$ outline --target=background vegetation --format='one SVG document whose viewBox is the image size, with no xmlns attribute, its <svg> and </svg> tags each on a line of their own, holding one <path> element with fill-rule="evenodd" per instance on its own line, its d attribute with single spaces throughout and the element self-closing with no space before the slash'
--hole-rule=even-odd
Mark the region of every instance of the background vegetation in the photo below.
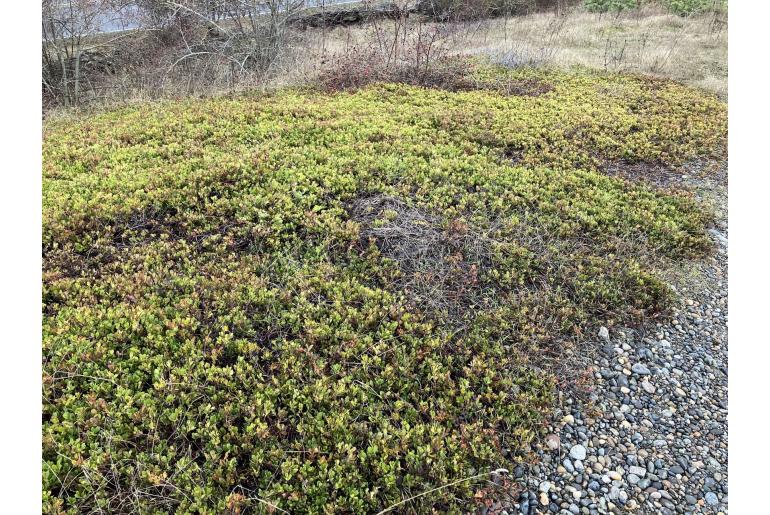
<svg viewBox="0 0 770 515">
<path fill-rule="evenodd" d="M 672 13 L 681 16 L 685 16 L 707 12 L 724 12 L 727 8 L 727 0 L 660 0 L 659 3 Z M 631 10 L 640 8 L 646 3 L 653 3 L 647 0 L 585 0 L 585 6 L 592 11 L 602 12 Z"/>
<path fill-rule="evenodd" d="M 140 100 L 221 94 L 257 88 L 264 90 L 313 82 L 318 75 L 335 70 L 334 62 L 368 62 L 375 54 L 378 61 L 429 61 L 443 55 L 480 55 L 509 64 L 545 64 L 566 68 L 575 64 L 615 71 L 630 71 L 670 77 L 726 95 L 727 14 L 724 3 L 704 0 L 622 1 L 507 0 L 394 2 L 366 1 L 359 4 L 336 6 L 324 1 L 261 0 L 245 2 L 241 0 L 43 0 L 42 92 L 47 116 L 60 107 L 114 105 Z"/>
</svg>

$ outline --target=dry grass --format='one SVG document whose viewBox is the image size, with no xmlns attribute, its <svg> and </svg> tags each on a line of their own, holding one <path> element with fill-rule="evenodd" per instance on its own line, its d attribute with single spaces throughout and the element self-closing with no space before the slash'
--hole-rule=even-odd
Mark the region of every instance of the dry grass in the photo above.
<svg viewBox="0 0 770 515">
<path fill-rule="evenodd" d="M 477 37 L 466 40 L 463 51 L 470 54 L 488 55 L 505 59 L 511 52 L 542 59 L 550 64 L 563 67 L 578 65 L 615 71 L 641 73 L 670 78 L 726 96 L 727 92 L 727 31 L 711 16 L 684 18 L 673 15 L 651 11 L 618 16 L 576 12 L 559 19 L 552 14 L 542 13 L 511 20 L 497 20 L 489 22 L 488 35 L 479 30 Z"/>
<path fill-rule="evenodd" d="M 542 64 L 564 68 L 578 66 L 670 78 L 727 97 L 727 22 L 711 14 L 684 18 L 651 8 L 640 11 L 618 14 L 596 14 L 577 9 L 559 17 L 550 12 L 441 26 L 444 33 L 444 42 L 453 53 L 488 57 L 509 64 Z M 275 74 L 274 85 L 288 85 L 315 75 L 325 64 L 325 56 L 342 53 L 351 48 L 364 46 L 372 41 L 375 31 L 370 25 L 322 30 L 313 29 L 301 34 L 287 52 L 279 65 L 281 73 Z M 392 30 L 387 21 L 380 21 L 380 30 Z M 422 24 L 423 31 L 433 24 Z M 420 22 L 411 19 L 412 27 Z"/>
</svg>

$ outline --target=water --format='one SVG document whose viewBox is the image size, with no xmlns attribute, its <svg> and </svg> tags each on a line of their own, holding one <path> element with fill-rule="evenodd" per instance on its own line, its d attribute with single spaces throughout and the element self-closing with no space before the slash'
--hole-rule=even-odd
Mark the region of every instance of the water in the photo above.
<svg viewBox="0 0 770 515">
<path fill-rule="evenodd" d="M 91 4 L 86 4 L 86 12 L 80 12 L 76 9 L 74 15 L 70 11 L 68 0 L 62 0 L 57 3 L 53 3 L 50 8 L 52 13 L 51 15 L 60 37 L 66 37 L 70 34 L 87 34 L 95 32 L 109 33 L 141 28 L 141 12 L 137 5 L 129 4 L 121 9 L 117 10 L 106 7 L 102 8 L 97 3 Z M 43 15 L 44 25 L 46 22 L 46 11 Z"/>
<path fill-rule="evenodd" d="M 129 5 L 117 12 L 106 12 L 98 17 L 96 23 L 98 32 L 107 33 L 118 32 L 126 30 L 136 29 L 141 27 L 140 14 L 139 8 L 135 5 Z"/>
<path fill-rule="evenodd" d="M 96 32 L 107 33 L 111 33 L 140 28 L 142 27 L 141 17 L 141 13 L 139 9 L 136 5 L 128 5 L 118 12 L 114 11 L 111 12 L 107 11 L 98 18 L 96 24 L 98 28 Z M 305 0 L 305 7 L 317 7 L 361 3 L 363 0 Z M 263 10 L 267 13 L 267 8 Z"/>
</svg>

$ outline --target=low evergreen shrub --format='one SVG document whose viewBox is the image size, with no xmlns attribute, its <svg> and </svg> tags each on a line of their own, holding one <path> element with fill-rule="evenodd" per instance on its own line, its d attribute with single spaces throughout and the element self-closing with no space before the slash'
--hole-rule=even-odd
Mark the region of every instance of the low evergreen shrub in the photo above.
<svg viewBox="0 0 770 515">
<path fill-rule="evenodd" d="M 49 125 L 43 143 L 43 510 L 48 513 L 115 512 L 221 513 L 225 512 L 374 513 L 413 495 L 523 459 L 551 407 L 558 378 L 548 363 L 598 324 L 637 323 L 665 311 L 671 296 L 652 264 L 660 259 L 681 260 L 705 254 L 710 244 L 705 228 L 710 218 L 687 192 L 665 191 L 601 173 L 605 162 L 653 162 L 674 166 L 694 158 L 719 156 L 726 138 L 726 106 L 714 97 L 671 82 L 599 73 L 480 67 L 472 73 L 480 89 L 455 91 L 402 84 L 372 84 L 348 91 L 286 90 L 270 95 L 143 104 Z M 405 509 L 457 513 L 472 510 L 476 482 L 463 482 L 411 501 Z M 448 272 L 436 281 L 452 302 L 430 302 L 428 263 Z M 535 89 L 493 87 L 511 83 L 537 85 Z"/>
</svg>

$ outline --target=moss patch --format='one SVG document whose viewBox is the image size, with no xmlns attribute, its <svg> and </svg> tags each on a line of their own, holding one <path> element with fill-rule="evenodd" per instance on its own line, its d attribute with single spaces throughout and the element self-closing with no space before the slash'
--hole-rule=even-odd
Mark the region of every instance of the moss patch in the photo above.
<svg viewBox="0 0 770 515">
<path fill-rule="evenodd" d="M 269 97 L 188 101 L 132 107 L 52 126 L 44 139 L 43 487 L 45 511 L 169 511 L 211 513 L 267 507 L 256 497 L 291 512 L 375 512 L 416 493 L 511 462 L 535 436 L 551 403 L 554 378 L 539 361 L 597 322 L 640 320 L 664 310 L 669 293 L 646 263 L 644 255 L 682 259 L 708 250 L 707 216 L 687 194 L 660 191 L 598 172 L 604 162 L 643 162 L 673 165 L 720 152 L 726 133 L 726 108 L 714 98 L 667 81 L 577 72 L 479 70 L 479 81 L 503 75 L 538 87 L 538 95 L 511 95 L 488 89 L 456 92 L 388 84 L 337 94 L 288 90 Z M 421 213 L 443 246 L 438 257 L 469 300 L 461 310 L 418 302 L 405 287 L 403 262 L 388 255 L 376 229 L 394 226 L 405 213 Z M 464 483 L 411 502 L 412 510 L 463 511 L 472 501 L 473 483 Z M 353 215 L 350 207 L 367 198 L 396 199 L 364 221 Z M 468 248 L 476 240 L 484 242 L 481 255 Z"/>
</svg>

